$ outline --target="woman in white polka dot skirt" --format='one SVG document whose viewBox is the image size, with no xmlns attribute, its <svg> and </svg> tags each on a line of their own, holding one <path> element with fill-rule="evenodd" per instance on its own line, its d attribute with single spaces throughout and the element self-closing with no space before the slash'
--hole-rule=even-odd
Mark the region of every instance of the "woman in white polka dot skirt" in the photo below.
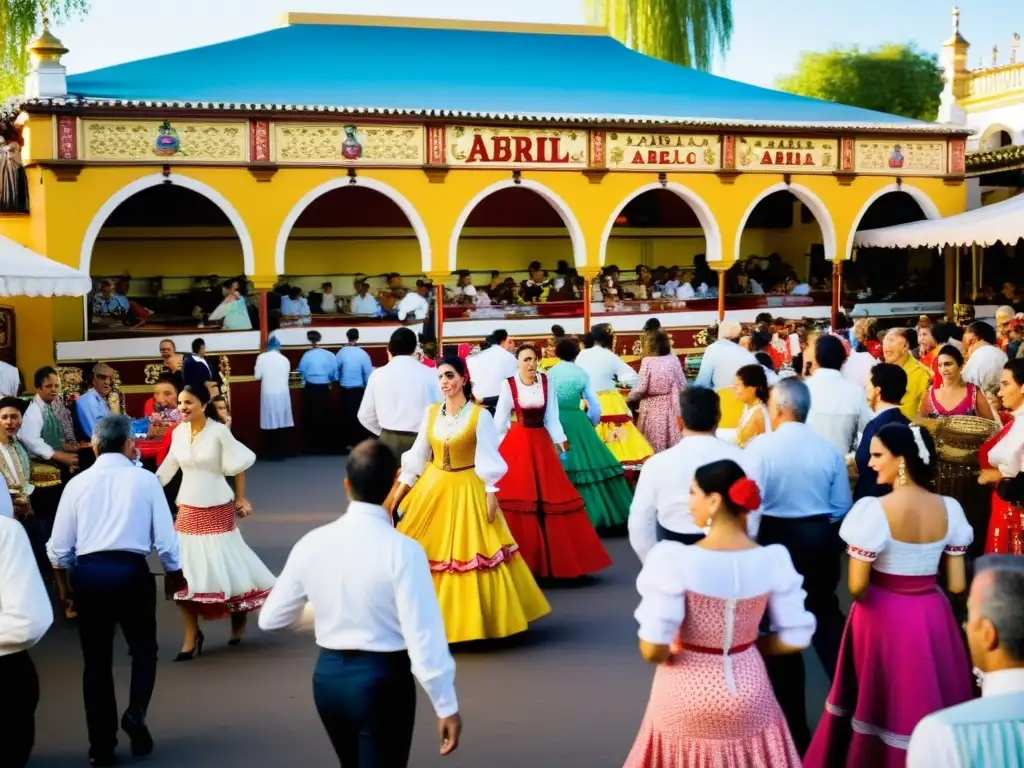
<svg viewBox="0 0 1024 768">
<path fill-rule="evenodd" d="M 627 768 L 689 768 L 697 766 L 770 766 L 774 768 L 798 768 L 801 761 L 768 678 L 761 654 L 796 653 L 809 645 L 816 623 L 805 607 L 801 576 L 796 572 L 786 548 L 779 546 L 760 547 L 747 536 L 746 515 L 760 505 L 759 490 L 734 461 L 721 460 L 697 469 L 690 494 L 690 509 L 697 524 L 710 528 L 707 537 L 693 547 L 670 541 L 659 542 L 649 554 L 636 584 L 643 600 L 635 614 L 638 621 L 641 655 L 657 666 L 648 707 L 637 738 L 625 764 Z M 767 611 L 773 633 L 759 639 L 759 626 Z"/>
<path fill-rule="evenodd" d="M 214 619 L 230 616 L 232 627 L 230 646 L 239 644 L 245 631 L 247 614 L 263 605 L 276 579 L 244 541 L 236 523 L 236 517 L 245 518 L 253 511 L 245 496 L 244 472 L 255 462 L 255 455 L 232 435 L 229 427 L 217 420 L 206 389 L 186 386 L 179 396 L 179 409 L 183 421 L 172 433 L 170 451 L 156 473 L 165 486 L 180 469 L 182 476 L 175 527 L 178 533 L 184 574 L 189 588 L 174 595 L 185 620 L 185 639 L 176 661 L 191 660 L 202 653 L 204 637 L 199 628 L 199 618 Z M 226 476 L 234 476 L 236 492 L 227 483 Z"/>
</svg>

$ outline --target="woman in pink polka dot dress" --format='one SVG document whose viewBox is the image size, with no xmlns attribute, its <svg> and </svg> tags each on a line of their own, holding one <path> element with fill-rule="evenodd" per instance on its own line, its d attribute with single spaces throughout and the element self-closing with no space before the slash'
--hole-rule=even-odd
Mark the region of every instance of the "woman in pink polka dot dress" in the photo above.
<svg viewBox="0 0 1024 768">
<path fill-rule="evenodd" d="M 691 547 L 672 541 L 659 542 L 646 558 L 637 584 L 642 600 L 635 614 L 639 623 L 640 651 L 645 659 L 658 665 L 647 710 L 635 743 L 625 763 L 625 768 L 800 768 L 800 758 L 770 684 L 761 655 L 795 653 L 808 646 L 815 628 L 815 618 L 805 609 L 801 575 L 797 573 L 786 549 L 778 545 L 760 547 L 746 535 L 746 515 L 760 505 L 759 490 L 734 461 L 722 460 L 698 468 L 692 484 L 690 507 L 697 524 L 711 527 L 707 538 Z M 759 638 L 759 624 L 767 611 L 772 633 Z"/>
</svg>

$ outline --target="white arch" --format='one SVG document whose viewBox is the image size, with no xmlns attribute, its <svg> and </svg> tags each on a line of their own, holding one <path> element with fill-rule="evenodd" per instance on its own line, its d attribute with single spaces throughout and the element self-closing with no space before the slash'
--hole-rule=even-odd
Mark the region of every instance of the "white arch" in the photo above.
<svg viewBox="0 0 1024 768">
<path fill-rule="evenodd" d="M 641 195 L 653 190 L 664 189 L 678 196 L 688 204 L 697 217 L 706 238 L 705 254 L 708 264 L 720 262 L 723 257 L 720 228 L 710 208 L 702 198 L 690 189 L 676 182 L 653 182 L 637 189 L 627 196 L 614 211 L 605 225 L 600 243 L 599 264 L 604 267 L 606 260 L 606 255 L 608 241 L 616 220 L 630 202 Z"/>
<path fill-rule="evenodd" d="M 873 203 L 885 195 L 894 192 L 904 192 L 910 195 L 919 206 L 927 219 L 939 219 L 941 215 L 938 208 L 928 195 L 918 188 L 905 183 L 899 184 L 894 183 L 881 188 L 869 197 L 860 210 L 853 221 L 843 256 L 845 261 L 851 258 L 856 233 L 862 219 Z"/>
<path fill-rule="evenodd" d="M 384 182 L 364 176 L 346 176 L 331 179 L 319 185 L 308 192 L 292 207 L 285 219 L 279 232 L 275 248 L 275 270 L 278 275 L 285 274 L 285 256 L 288 239 L 295 224 L 302 212 L 319 197 L 334 189 L 351 187 L 361 187 L 380 193 L 395 203 L 407 217 L 418 241 L 421 251 L 421 265 L 424 273 L 431 271 L 431 252 L 430 241 L 425 224 L 418 212 L 409 200 L 397 190 Z"/>
<path fill-rule="evenodd" d="M 569 233 L 573 248 L 574 264 L 577 268 L 586 266 L 586 247 L 584 235 L 575 216 L 567 204 L 552 190 L 544 185 L 529 179 L 515 179 L 509 178 L 492 184 L 479 192 L 464 208 L 457 219 L 451 235 L 449 249 L 449 270 L 453 272 L 457 270 L 457 249 L 462 230 L 472 211 L 483 199 L 496 192 L 508 188 L 521 188 L 528 189 L 538 194 L 548 202 L 558 213 Z"/>
<path fill-rule="evenodd" d="M 1010 127 L 1001 123 L 992 123 L 986 127 L 979 137 L 978 142 L 978 149 L 982 150 L 987 149 L 997 149 L 999 145 L 989 148 L 986 144 L 988 139 L 1001 132 L 1005 132 L 1010 138 L 1012 144 L 1016 143 L 1016 132 Z"/>
<path fill-rule="evenodd" d="M 121 203 L 143 190 L 165 184 L 180 186 L 202 195 L 216 205 L 226 216 L 234 228 L 241 244 L 243 259 L 243 270 L 248 277 L 255 273 L 255 258 L 252 239 L 241 216 L 229 201 L 219 191 L 200 181 L 176 171 L 167 176 L 159 173 L 137 179 L 118 190 L 102 205 L 89 224 L 82 242 L 79 269 L 89 275 L 93 247 L 107 219 Z"/>
<path fill-rule="evenodd" d="M 834 223 L 828 209 L 819 197 L 809 189 L 799 184 L 788 184 L 780 182 L 766 189 L 751 202 L 740 221 L 735 237 L 734 255 L 735 263 L 741 262 L 741 239 L 749 218 L 758 204 L 770 195 L 780 191 L 787 191 L 791 193 L 811 211 L 822 232 L 825 260 L 834 261 L 837 245 L 837 237 Z"/>
</svg>

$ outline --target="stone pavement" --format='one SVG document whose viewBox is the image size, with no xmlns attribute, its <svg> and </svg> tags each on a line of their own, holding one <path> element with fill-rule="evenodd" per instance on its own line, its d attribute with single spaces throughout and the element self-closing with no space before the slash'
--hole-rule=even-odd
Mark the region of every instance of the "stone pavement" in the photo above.
<svg viewBox="0 0 1024 768">
<path fill-rule="evenodd" d="M 642 719 L 654 669 L 638 657 L 633 613 L 637 602 L 634 583 L 639 566 L 625 539 L 605 540 L 615 565 L 588 586 L 545 589 L 554 611 L 520 639 L 456 649 L 457 686 L 464 723 L 463 744 L 446 760 L 437 755 L 436 721 L 421 691 L 411 763 L 414 768 L 508 768 L 569 766 L 613 768 L 622 764 Z M 263 634 L 253 624 L 241 647 L 227 648 L 228 622 L 207 624 L 205 654 L 194 662 L 171 664 L 181 644 L 181 623 L 172 603 L 160 601 L 158 617 L 161 663 L 148 721 L 156 742 L 155 754 L 144 760 L 131 760 L 123 734 L 119 750 L 123 764 L 163 768 L 244 766 L 254 768 L 316 768 L 337 765 L 312 703 L 310 678 L 317 651 L 311 634 Z M 245 538 L 276 574 L 281 569 L 292 545 L 305 531 L 334 519 L 344 508 L 343 458 L 297 458 L 281 464 L 259 463 L 246 477 L 255 514 L 241 525 Z M 87 742 L 81 695 L 81 658 L 74 627 L 61 617 L 32 655 L 42 678 L 33 768 L 61 768 L 86 765 Z M 827 692 L 823 674 L 812 652 L 808 654 L 809 706 L 815 722 Z M 120 637 L 115 646 L 115 670 L 120 706 L 126 701 L 129 659 Z"/>
</svg>

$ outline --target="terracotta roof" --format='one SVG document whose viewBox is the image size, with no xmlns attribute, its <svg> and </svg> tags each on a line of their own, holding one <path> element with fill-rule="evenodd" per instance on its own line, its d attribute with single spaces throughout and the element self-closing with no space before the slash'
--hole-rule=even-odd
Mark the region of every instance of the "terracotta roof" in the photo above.
<svg viewBox="0 0 1024 768">
<path fill-rule="evenodd" d="M 966 153 L 966 170 L 968 175 L 978 175 L 991 172 L 1016 170 L 1024 167 L 1024 145 L 1012 145 L 996 149 L 975 151 Z"/>
</svg>

